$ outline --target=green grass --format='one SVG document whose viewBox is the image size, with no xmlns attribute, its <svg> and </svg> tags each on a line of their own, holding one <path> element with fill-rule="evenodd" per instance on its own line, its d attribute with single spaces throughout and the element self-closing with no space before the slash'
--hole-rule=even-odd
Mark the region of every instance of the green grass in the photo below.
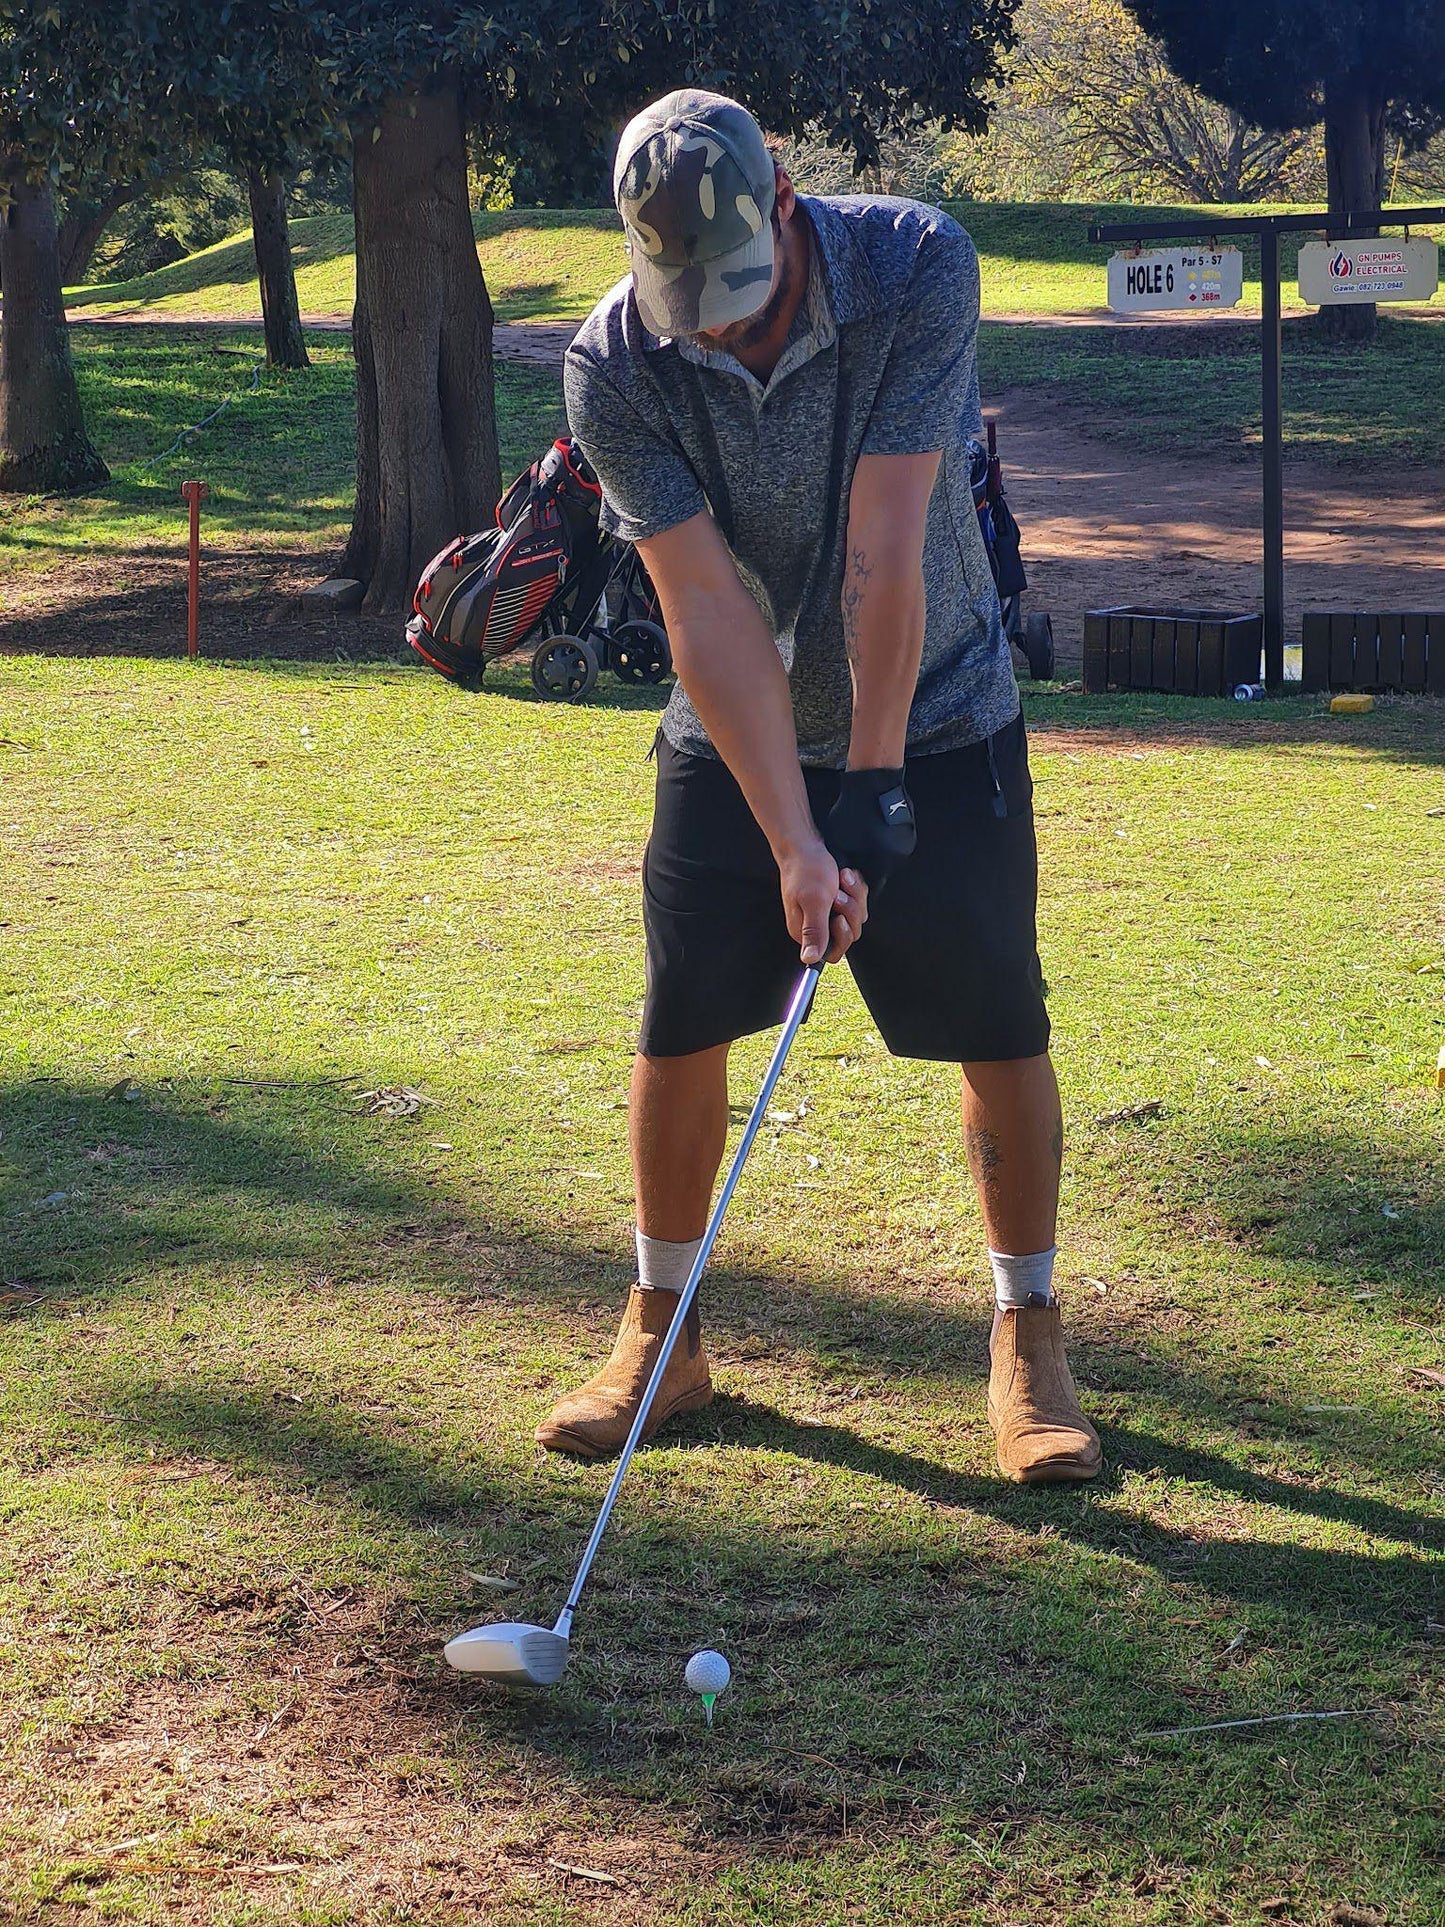
<svg viewBox="0 0 1445 1927">
<path fill-rule="evenodd" d="M 978 350 L 985 405 L 1004 388 L 1044 389 L 1070 408 L 1087 411 L 1080 425 L 1101 438 L 1204 463 L 1258 449 L 1261 443 L 1260 356 L 1256 331 L 1196 333 L 1186 328 L 1141 333 L 1098 328 L 1008 327 L 983 321 Z M 1400 463 L 1438 464 L 1442 443 L 1434 410 L 1422 401 L 1445 382 L 1445 327 L 1434 321 L 1385 315 L 1375 342 L 1365 349 L 1339 348 L 1317 340 L 1305 322 L 1289 327 L 1284 354 L 1284 437 L 1287 456 L 1309 455 L 1362 471 L 1392 469 Z"/>
<path fill-rule="evenodd" d="M 617 218 L 611 210 L 540 210 L 500 214 L 479 212 L 472 216 L 480 257 L 499 319 L 581 320 L 604 291 L 627 270 Z M 133 281 L 67 291 L 67 306 L 121 315 L 140 308 L 189 318 L 259 319 L 259 293 L 249 231 Z M 305 217 L 290 223 L 298 293 L 302 313 L 349 319 L 356 291 L 352 217 L 340 214 Z"/>
<path fill-rule="evenodd" d="M 975 203 L 954 208 L 976 235 L 982 258 L 985 319 L 979 341 L 986 402 L 1007 388 L 1039 388 L 1090 414 L 1092 428 L 1104 437 L 1184 455 L 1240 453 L 1259 444 L 1259 347 L 1251 331 L 1017 327 L 989 321 L 990 314 L 1056 314 L 1096 307 L 1101 303 L 1104 253 L 1083 239 L 1089 219 L 1119 217 L 1123 209 Z M 1290 327 L 1286 351 L 1286 439 L 1290 450 L 1359 466 L 1438 461 L 1436 414 L 1421 402 L 1445 383 L 1445 331 L 1418 310 L 1385 314 L 1377 343 L 1366 351 L 1342 350 L 1318 343 L 1307 321 Z M 582 317 L 623 268 L 612 213 L 534 210 L 476 216 L 480 252 L 501 319 L 575 320 Z M 257 310 L 249 238 L 240 237 L 123 288 L 85 290 L 72 299 L 101 311 L 244 316 Z M 299 289 L 307 311 L 349 314 L 354 274 L 348 217 L 326 215 L 295 223 Z M 320 415 L 294 441 L 322 455 L 327 499 L 329 542 L 344 523 L 347 469 L 350 429 L 346 419 L 349 363 L 337 344 L 315 350 L 332 377 L 317 403 L 336 423 L 321 449 Z M 179 382 L 176 405 L 159 392 L 144 407 L 171 415 L 217 391 L 218 364 L 192 342 L 163 354 L 154 334 L 145 343 L 158 391 Z M 93 398 L 92 415 L 109 457 L 112 443 L 126 457 L 127 417 L 115 421 L 114 363 L 138 358 L 113 341 L 97 352 L 83 328 L 73 334 Z M 313 508 L 297 508 L 295 456 L 283 456 L 287 487 L 275 487 L 265 525 L 287 534 L 316 523 Z M 50 516 L 88 531 L 88 514 L 58 509 Z M 166 471 L 162 523 L 168 514 L 171 473 Z M 532 459 L 527 447 L 513 442 L 518 463 Z M 1293 274 L 1292 244 L 1286 238 L 1286 274 Z M 129 386 L 149 385 L 145 375 L 132 373 Z"/>
<path fill-rule="evenodd" d="M 1087 242 L 1088 224 L 1128 218 L 1127 206 L 949 202 L 948 209 L 970 230 L 980 252 L 984 314 L 1046 314 L 1098 309 L 1104 305 L 1104 267 L 1110 250 Z M 580 320 L 627 268 L 614 211 L 521 209 L 473 215 L 480 257 L 497 314 L 502 320 Z M 121 314 L 138 309 L 221 318 L 259 317 L 259 297 L 249 233 L 244 233 L 135 281 L 71 290 L 69 305 Z M 349 215 L 302 217 L 291 224 L 301 310 L 349 318 L 355 287 L 352 227 Z M 1148 220 L 1188 219 L 1285 210 L 1235 206 L 1160 208 L 1146 210 Z M 1281 245 L 1287 309 L 1306 312 L 1292 294 L 1299 238 L 1286 236 Z M 1253 242 L 1245 247 L 1245 308 L 1258 313 L 1258 248 Z"/>
<path fill-rule="evenodd" d="M 265 370 L 255 333 L 128 327 L 74 333 L 73 350 L 88 421 L 113 474 L 109 486 L 77 498 L 26 498 L 0 505 L 0 619 L 5 614 L 7 577 L 79 564 L 104 567 L 175 556 L 185 536 L 181 481 L 198 472 L 212 490 L 203 510 L 207 551 L 272 547 L 326 554 L 341 547 L 349 527 L 354 489 L 354 370 L 349 346 L 334 335 L 308 334 L 312 368 L 303 371 Z M 562 425 L 559 383 L 550 376 L 504 364 L 497 369 L 498 430 L 505 476 L 523 469 Z M 169 453 L 183 432 L 229 399 L 231 403 L 213 422 Z"/>
<path fill-rule="evenodd" d="M 602 1557 L 565 1682 L 550 1698 L 514 1700 L 444 1673 L 441 1638 L 478 1616 L 553 1612 L 608 1472 L 540 1458 L 531 1427 L 603 1349 L 629 1272 L 624 1076 L 643 979 L 636 892 L 657 692 L 620 693 L 576 711 L 533 703 L 518 671 L 473 700 L 418 670 L 8 659 L 0 667 L 5 851 L 0 942 L 0 1916 L 30 1922 L 81 1907 L 133 1923 L 635 1922 L 1137 1927 L 1325 1923 L 1336 1901 L 1409 1927 L 1445 1920 L 1441 1673 L 1445 1405 L 1438 1387 L 1445 1224 L 1440 1159 L 1442 760 L 1434 711 L 1402 700 L 1344 722 L 1301 699 L 1241 713 L 1228 704 L 1029 695 L 1043 868 L 1042 944 L 1069 1130 L 1061 1258 L 1079 1374 L 1106 1436 L 1108 1475 L 1089 1491 L 1024 1492 L 996 1480 L 982 1411 L 985 1275 L 947 1071 L 886 1057 L 846 975 L 828 979 L 777 1101 L 803 1118 L 765 1133 L 737 1197 L 706 1298 L 721 1400 L 641 1458 Z M 710 1737 L 679 1681 L 688 1650 L 717 1643 L 738 1673 Z M 1158 1728 L 1335 1708 L 1356 1717 L 1161 1740 Z M 365 1116 L 359 1094 L 397 1084 L 435 1099 L 409 1122 Z M 1093 1120 L 1150 1097 L 1163 1115 L 1131 1128 Z M 735 1095 L 746 1098 L 768 1044 L 740 1048 Z M 555 1861 L 617 1875 L 619 1890 L 558 1870 Z"/>
</svg>

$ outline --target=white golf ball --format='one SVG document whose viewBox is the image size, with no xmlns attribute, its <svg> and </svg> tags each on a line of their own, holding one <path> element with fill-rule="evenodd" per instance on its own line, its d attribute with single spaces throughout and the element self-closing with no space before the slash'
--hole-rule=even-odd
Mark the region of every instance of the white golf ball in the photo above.
<svg viewBox="0 0 1445 1927">
<path fill-rule="evenodd" d="M 685 1669 L 685 1684 L 697 1694 L 719 1694 L 730 1684 L 731 1668 L 726 1658 L 716 1650 L 704 1649 L 691 1656 Z"/>
</svg>

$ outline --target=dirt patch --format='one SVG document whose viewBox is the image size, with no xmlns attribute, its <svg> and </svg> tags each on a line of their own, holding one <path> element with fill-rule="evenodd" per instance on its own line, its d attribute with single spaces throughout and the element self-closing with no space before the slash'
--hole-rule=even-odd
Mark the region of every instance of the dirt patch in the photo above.
<svg viewBox="0 0 1445 1927">
<path fill-rule="evenodd" d="M 1261 474 L 1258 454 L 1201 449 L 1198 458 L 1145 451 L 1090 433 L 1084 412 L 1033 391 L 1008 391 L 987 406 L 999 423 L 999 445 L 1011 505 L 1023 528 L 1023 555 L 1031 583 L 1024 607 L 1052 613 L 1061 674 L 1076 671 L 1081 660 L 1083 618 L 1086 610 L 1125 603 L 1237 610 L 1257 609 L 1261 596 Z M 1286 635 L 1296 637 L 1306 611 L 1445 609 L 1445 467 L 1417 468 L 1361 474 L 1317 459 L 1288 462 L 1285 472 Z"/>
<path fill-rule="evenodd" d="M 0 653 L 75 656 L 175 657 L 186 653 L 187 588 L 183 527 L 173 555 L 147 550 L 125 558 L 89 557 L 83 570 L 24 573 L 6 578 L 0 620 Z M 200 652 L 211 659 L 375 660 L 403 654 L 403 618 L 308 610 L 299 600 L 302 590 L 325 574 L 325 561 L 306 549 L 267 544 L 207 553 L 203 561 Z"/>
<path fill-rule="evenodd" d="M 384 1915 L 521 1919 L 530 1905 L 563 1893 L 578 1915 L 649 1921 L 665 1888 L 709 1870 L 715 1858 L 685 1843 L 665 1813 L 650 1830 L 646 1805 L 606 1813 L 542 1756 L 528 1753 L 526 1769 L 508 1777 L 464 1738 L 495 1710 L 495 1696 L 460 1683 L 440 1665 L 433 1634 L 419 1630 L 414 1609 L 339 1596 L 325 1599 L 293 1588 L 279 1594 L 238 1591 L 193 1602 L 184 1644 L 189 1679 L 148 1685 L 129 1694 L 122 1710 L 48 1746 L 37 1763 L 46 1798 L 30 1829 L 37 1858 L 69 1869 L 67 1893 L 133 1877 L 164 1893 L 167 1920 L 209 1919 L 220 1892 L 233 1888 L 257 1897 L 278 1883 L 300 1890 L 312 1909 L 348 1902 L 363 1918 Z"/>
</svg>

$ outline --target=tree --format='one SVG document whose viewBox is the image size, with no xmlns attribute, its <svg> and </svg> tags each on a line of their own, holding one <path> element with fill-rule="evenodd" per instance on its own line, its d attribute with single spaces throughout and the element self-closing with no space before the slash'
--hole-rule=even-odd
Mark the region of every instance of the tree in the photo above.
<svg viewBox="0 0 1445 1927">
<path fill-rule="evenodd" d="M 1436 0 L 1209 0 L 1127 0 L 1143 28 L 1164 42 L 1171 64 L 1189 82 L 1268 128 L 1306 127 L 1323 114 L 1329 212 L 1370 212 L 1380 208 L 1384 178 L 1386 120 L 1391 111 L 1404 124 L 1417 115 L 1426 123 L 1445 106 L 1445 7 Z M 1320 325 L 1335 338 L 1368 339 L 1375 329 L 1374 306 L 1323 308 Z"/>
<path fill-rule="evenodd" d="M 76 186 L 65 196 L 58 211 L 58 248 L 62 286 L 75 287 L 85 282 L 97 248 L 107 228 L 119 212 L 137 199 L 143 191 L 144 184 L 136 180 Z"/>
<path fill-rule="evenodd" d="M 980 129 L 1017 0 L 779 0 L 764 10 L 741 0 L 503 0 L 490 6 L 430 0 L 233 0 L 216 9 L 184 0 L 48 0 L 44 7 L 0 0 L 0 20 L 55 80 L 26 106 L 31 140 L 45 149 L 120 103 L 131 124 L 174 137 L 176 126 L 278 166 L 314 142 L 351 133 L 357 249 L 358 496 L 344 567 L 367 582 L 366 606 L 377 612 L 405 607 L 424 562 L 456 531 L 484 523 L 500 488 L 491 370 L 492 312 L 475 250 L 466 195 L 468 132 L 487 154 L 504 153 L 521 137 L 601 140 L 649 98 L 682 84 L 710 86 L 745 99 L 766 125 L 794 134 L 815 123 L 865 165 L 877 164 L 880 140 L 934 120 Z"/>
<path fill-rule="evenodd" d="M 19 179 L 18 168 L 8 183 L 8 203 L 0 217 L 0 492 L 63 493 L 99 485 L 109 479 L 108 469 L 88 436 L 71 359 L 61 285 L 59 245 L 53 196 L 49 183 Z"/>
<path fill-rule="evenodd" d="M 1074 178 L 1097 192 L 1218 203 L 1274 198 L 1290 191 L 1313 140 L 1311 130 L 1271 131 L 1250 123 L 1243 115 L 1183 83 L 1170 66 L 1163 46 L 1145 33 L 1120 0 L 1027 0 L 1020 17 L 1020 46 L 1012 69 L 1011 94 L 1021 111 L 1050 117 L 1058 146 L 1074 161 Z"/>
<path fill-rule="evenodd" d="M 254 161 L 246 173 L 268 366 L 304 368 L 310 365 L 301 324 L 286 206 L 286 181 L 279 169 Z"/>
</svg>

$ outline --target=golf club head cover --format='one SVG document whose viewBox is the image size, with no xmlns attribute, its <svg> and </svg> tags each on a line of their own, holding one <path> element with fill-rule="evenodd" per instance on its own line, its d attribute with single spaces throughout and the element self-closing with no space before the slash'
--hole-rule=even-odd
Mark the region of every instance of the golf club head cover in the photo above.
<svg viewBox="0 0 1445 1927">
<path fill-rule="evenodd" d="M 824 841 L 839 867 L 852 867 L 860 872 L 872 893 L 879 891 L 896 868 L 914 852 L 917 838 L 913 807 L 904 784 L 904 769 L 845 770 L 841 775 L 838 797 L 824 824 Z"/>
</svg>

